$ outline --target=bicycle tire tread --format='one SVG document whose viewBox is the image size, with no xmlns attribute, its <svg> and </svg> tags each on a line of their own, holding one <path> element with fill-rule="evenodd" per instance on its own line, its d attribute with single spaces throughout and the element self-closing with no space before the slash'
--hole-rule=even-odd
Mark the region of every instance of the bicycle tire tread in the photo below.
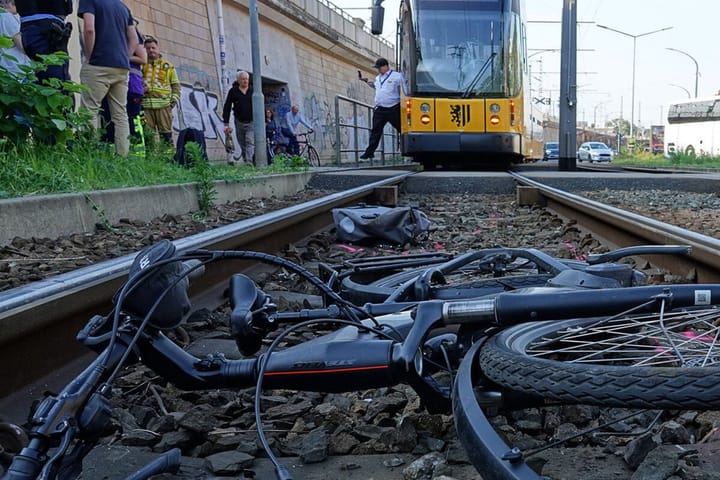
<svg viewBox="0 0 720 480">
<path fill-rule="evenodd" d="M 703 409 L 716 408 L 720 403 L 720 370 L 716 367 L 701 368 L 697 367 L 634 367 L 593 365 L 559 362 L 531 357 L 508 346 L 504 341 L 507 330 L 489 340 L 479 354 L 479 362 L 484 375 L 494 382 L 509 389 L 567 403 L 591 404 L 611 407 L 665 409 Z M 533 324 L 526 324 L 518 327 L 531 328 Z"/>
</svg>

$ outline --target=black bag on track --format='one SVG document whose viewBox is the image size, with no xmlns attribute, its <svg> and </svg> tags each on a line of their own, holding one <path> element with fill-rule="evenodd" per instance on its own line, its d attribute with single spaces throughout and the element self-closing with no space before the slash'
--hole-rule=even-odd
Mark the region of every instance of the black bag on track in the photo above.
<svg viewBox="0 0 720 480">
<path fill-rule="evenodd" d="M 336 230 L 336 236 L 339 241 L 353 243 L 375 243 L 386 241 L 401 245 L 408 243 L 416 243 L 427 239 L 429 227 L 431 223 L 423 212 L 411 207 L 402 207 L 366 206 L 362 205 L 354 207 L 333 209 L 332 214 Z"/>
<path fill-rule="evenodd" d="M 179 132 L 177 143 L 176 152 L 174 158 L 178 164 L 187 167 L 193 167 L 193 162 L 186 150 L 186 144 L 189 142 L 194 142 L 199 145 L 201 152 L 202 158 L 206 163 L 208 160 L 204 133 L 200 130 L 189 128 L 187 128 Z"/>
</svg>

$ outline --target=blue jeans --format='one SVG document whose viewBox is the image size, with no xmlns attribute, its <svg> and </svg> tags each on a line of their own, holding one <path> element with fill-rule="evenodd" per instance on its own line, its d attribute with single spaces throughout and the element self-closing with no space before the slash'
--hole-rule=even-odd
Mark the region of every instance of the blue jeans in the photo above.
<svg viewBox="0 0 720 480">
<path fill-rule="evenodd" d="M 283 127 L 281 130 L 283 136 L 288 137 L 288 153 L 292 154 L 299 155 L 299 144 L 295 135 L 287 128 Z"/>
</svg>

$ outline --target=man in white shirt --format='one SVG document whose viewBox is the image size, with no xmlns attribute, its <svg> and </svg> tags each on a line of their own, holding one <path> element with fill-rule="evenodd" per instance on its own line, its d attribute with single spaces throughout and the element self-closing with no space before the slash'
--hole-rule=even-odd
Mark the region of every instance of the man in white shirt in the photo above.
<svg viewBox="0 0 720 480">
<path fill-rule="evenodd" d="M 369 143 L 364 153 L 359 157 L 363 159 L 372 159 L 382 136 L 384 127 L 388 122 L 398 131 L 400 131 L 400 109 L 401 89 L 405 88 L 403 75 L 399 72 L 390 69 L 388 62 L 385 58 L 379 58 L 375 63 L 374 68 L 378 68 L 379 74 L 373 83 L 366 78 L 359 79 L 375 89 L 374 111 Z"/>
<path fill-rule="evenodd" d="M 301 124 L 308 128 L 308 134 L 313 132 L 312 126 L 299 111 L 299 107 L 296 105 L 292 105 L 291 109 L 285 116 L 284 123 L 281 129 L 281 133 L 288 138 L 288 152 L 291 154 L 299 155 L 299 144 L 297 140 L 297 127 Z"/>
</svg>

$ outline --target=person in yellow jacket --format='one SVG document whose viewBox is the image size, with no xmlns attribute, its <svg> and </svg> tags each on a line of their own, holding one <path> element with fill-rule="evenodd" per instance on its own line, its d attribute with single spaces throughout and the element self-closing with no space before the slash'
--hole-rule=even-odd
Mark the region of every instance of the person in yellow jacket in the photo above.
<svg viewBox="0 0 720 480">
<path fill-rule="evenodd" d="M 142 102 L 146 131 L 156 131 L 165 142 L 172 144 L 172 133 L 173 109 L 180 99 L 181 91 L 181 85 L 175 69 L 172 63 L 164 59 L 160 53 L 158 42 L 154 37 L 145 36 L 144 45 L 147 52 L 148 62 L 142 66 L 144 92 Z"/>
</svg>

